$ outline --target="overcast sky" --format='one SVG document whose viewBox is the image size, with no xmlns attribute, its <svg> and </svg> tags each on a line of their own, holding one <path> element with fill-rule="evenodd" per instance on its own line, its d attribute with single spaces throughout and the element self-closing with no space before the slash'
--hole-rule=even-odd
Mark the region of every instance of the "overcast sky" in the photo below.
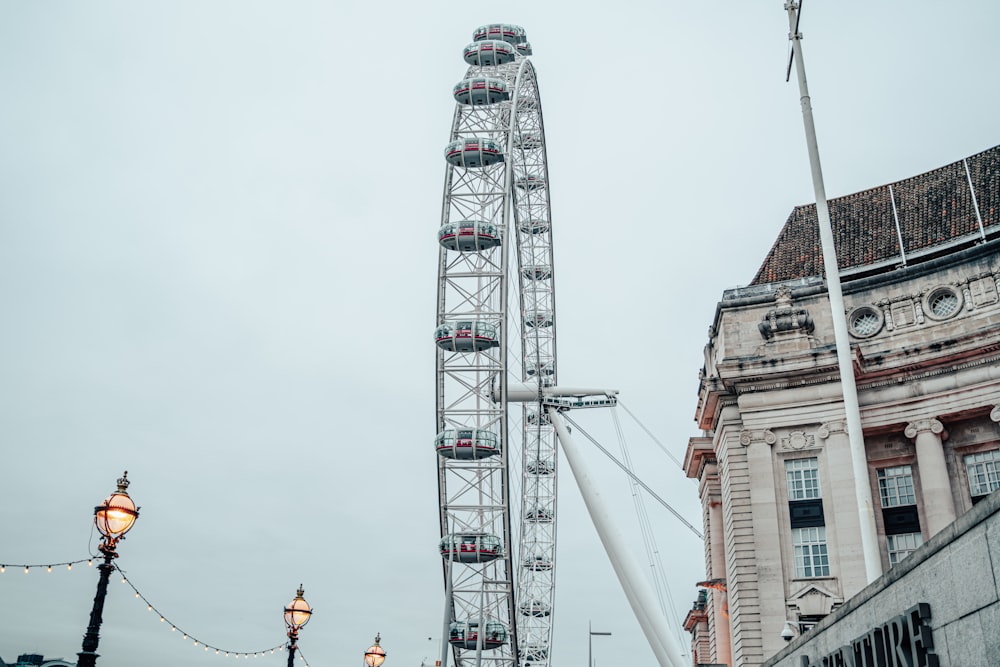
<svg viewBox="0 0 1000 667">
<path fill-rule="evenodd" d="M 301 581 L 316 612 L 299 643 L 311 667 L 360 666 L 364 650 L 381 631 L 390 667 L 414 667 L 438 654 L 443 597 L 438 542 L 434 399 L 436 237 L 455 83 L 466 69 L 460 54 L 478 25 L 499 20 L 523 24 L 534 47 L 546 124 L 554 228 L 561 381 L 618 388 L 625 403 L 680 458 L 691 435 L 702 349 L 721 291 L 750 281 L 794 205 L 813 202 L 796 85 L 784 83 L 789 31 L 781 0 L 582 2 L 426 2 L 1 0 L 0 22 L 0 563 L 49 563 L 85 558 L 92 549 L 91 513 L 127 467 L 141 515 L 118 559 L 132 581 L 171 621 L 202 641 L 243 652 L 284 643 L 281 611 Z M 828 192 L 835 197 L 918 174 L 1000 143 L 996 0 L 808 1 L 801 26 Z M 566 471 L 560 486 L 559 565 L 553 657 L 555 665 L 586 664 L 588 623 L 614 636 L 594 638 L 596 664 L 655 665 Z M 91 606 L 97 569 L 0 574 L 0 657 L 11 662 L 23 651 L 75 659 Z M 212 665 L 223 659 L 191 648 L 113 579 L 99 649 L 102 667 Z M 649 502 L 678 615 L 689 609 L 704 569 L 702 544 L 668 512 Z M 644 480 L 700 527 L 696 486 L 636 427 L 628 428 L 630 449 Z M 585 451 L 643 561 L 628 485 L 623 475 L 589 446 Z M 613 435 L 607 413 L 575 416 L 596 435 Z"/>
</svg>

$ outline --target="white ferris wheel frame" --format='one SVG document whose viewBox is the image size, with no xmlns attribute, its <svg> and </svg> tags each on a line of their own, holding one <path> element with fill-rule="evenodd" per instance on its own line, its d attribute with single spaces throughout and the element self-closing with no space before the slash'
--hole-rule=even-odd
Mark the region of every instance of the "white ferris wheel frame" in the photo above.
<svg viewBox="0 0 1000 667">
<path fill-rule="evenodd" d="M 481 106 L 457 104 L 450 140 L 473 137 L 490 138 L 504 147 L 504 161 L 489 167 L 447 166 L 440 223 L 476 220 L 494 224 L 503 239 L 498 247 L 472 253 L 440 248 L 436 324 L 464 318 L 490 322 L 499 330 L 499 347 L 473 353 L 437 351 L 436 429 L 475 428 L 492 430 L 500 437 L 500 456 L 471 460 L 438 459 L 441 534 L 493 534 L 503 542 L 503 557 L 486 563 L 443 562 L 447 595 L 446 622 L 501 623 L 508 632 L 507 642 L 496 649 L 452 647 L 455 665 L 478 665 L 547 667 L 550 660 L 555 571 L 557 456 L 555 428 L 539 404 L 526 404 L 510 415 L 506 388 L 510 382 L 547 386 L 556 383 L 555 299 L 548 173 L 541 104 L 534 67 L 527 57 L 517 56 L 514 62 L 502 65 L 469 67 L 466 77 L 489 77 L 506 81 L 511 99 Z M 520 497 L 512 499 L 510 490 L 519 488 Z"/>
</svg>

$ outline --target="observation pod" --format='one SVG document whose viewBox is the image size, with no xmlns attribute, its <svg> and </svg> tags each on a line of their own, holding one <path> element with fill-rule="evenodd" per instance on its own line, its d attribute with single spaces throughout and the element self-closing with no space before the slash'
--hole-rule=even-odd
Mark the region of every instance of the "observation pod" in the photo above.
<svg viewBox="0 0 1000 667">
<path fill-rule="evenodd" d="M 546 645 L 541 643 L 529 643 L 524 646 L 525 661 L 529 663 L 534 662 L 542 662 L 546 660 L 548 656 L 548 650 Z"/>
<path fill-rule="evenodd" d="M 492 139 L 481 137 L 472 137 L 457 140 L 449 143 L 444 152 L 446 160 L 452 165 L 467 168 L 476 168 L 488 166 L 502 162 L 504 158 L 500 144 Z"/>
<path fill-rule="evenodd" d="M 545 280 L 551 277 L 552 275 L 551 267 L 543 265 L 530 265 L 522 268 L 521 273 L 526 279 L 538 281 Z"/>
<path fill-rule="evenodd" d="M 449 643 L 454 646 L 466 649 L 476 649 L 479 641 L 479 623 L 475 621 L 459 621 L 451 624 L 449 631 Z M 501 623 L 494 621 L 486 621 L 483 634 L 482 649 L 487 650 L 495 649 L 506 643 L 508 636 L 507 628 Z"/>
<path fill-rule="evenodd" d="M 525 515 L 526 521 L 533 523 L 552 523 L 554 519 L 553 515 L 550 510 L 543 507 L 539 507 L 529 510 Z"/>
<path fill-rule="evenodd" d="M 553 460 L 547 460 L 533 459 L 527 463 L 526 470 L 529 474 L 538 475 L 552 475 L 555 471 L 555 466 Z"/>
<path fill-rule="evenodd" d="M 466 320 L 462 321 L 445 322 L 436 329 L 434 335 L 437 346 L 444 350 L 452 352 L 481 352 L 493 347 L 499 347 L 498 331 L 496 326 L 490 323 L 476 320 Z"/>
<path fill-rule="evenodd" d="M 552 313 L 547 311 L 536 311 L 524 313 L 524 324 L 529 327 L 549 327 L 553 325 Z"/>
<path fill-rule="evenodd" d="M 539 219 L 529 219 L 531 220 L 520 221 L 519 228 L 522 233 L 535 234 L 541 234 L 549 231 L 550 225 L 548 221 Z"/>
<path fill-rule="evenodd" d="M 554 366 L 551 360 L 545 361 L 530 361 L 525 364 L 525 371 L 528 376 L 533 377 L 537 375 L 544 377 L 548 377 L 554 375 Z"/>
<path fill-rule="evenodd" d="M 490 24 L 478 27 L 474 32 L 473 37 L 474 41 L 493 40 L 501 40 L 514 45 L 526 42 L 526 33 L 523 27 L 511 24 Z"/>
<path fill-rule="evenodd" d="M 496 225 L 484 221 L 472 220 L 444 224 L 438 231 L 439 244 L 447 249 L 462 252 L 481 251 L 501 245 L 501 239 Z"/>
<path fill-rule="evenodd" d="M 548 571 L 552 569 L 553 565 L 552 561 L 541 555 L 536 554 L 530 557 L 522 563 L 522 568 L 532 571 Z"/>
<path fill-rule="evenodd" d="M 526 600 L 519 605 L 520 614 L 527 616 L 540 617 L 545 617 L 551 615 L 551 607 L 547 602 L 540 600 Z"/>
<path fill-rule="evenodd" d="M 529 56 L 533 54 L 532 48 L 529 42 L 525 41 L 517 44 L 516 49 L 518 54 L 524 56 Z"/>
<path fill-rule="evenodd" d="M 463 55 L 464 59 L 468 64 L 476 66 L 493 66 L 506 64 L 515 61 L 515 47 L 506 41 L 489 39 L 481 41 L 474 42 L 465 47 Z"/>
<path fill-rule="evenodd" d="M 455 100 L 461 104 L 478 106 L 492 104 L 509 100 L 509 90 L 506 82 L 500 79 L 480 77 L 476 78 L 464 79 L 454 86 L 453 93 Z"/>
<path fill-rule="evenodd" d="M 435 447 L 438 454 L 444 458 L 458 460 L 476 460 L 490 457 L 500 453 L 498 436 L 491 431 L 479 429 L 448 429 L 438 434 L 435 438 Z"/>
<path fill-rule="evenodd" d="M 514 137 L 513 144 L 515 148 L 523 150 L 534 150 L 540 148 L 542 145 L 542 140 L 539 133 L 531 132 L 525 132 L 527 133 L 518 134 Z"/>
<path fill-rule="evenodd" d="M 552 424 L 550 415 L 546 412 L 541 413 L 541 418 L 538 413 L 530 410 L 527 414 L 526 419 L 529 424 L 536 425 L 540 423 L 543 425 L 548 426 Z"/>
<path fill-rule="evenodd" d="M 439 542 L 439 550 L 443 559 L 466 564 L 491 562 L 502 556 L 502 541 L 497 536 L 481 533 L 476 534 L 448 534 Z"/>
<path fill-rule="evenodd" d="M 535 174 L 527 174 L 516 179 L 516 186 L 523 191 L 534 191 L 545 187 L 545 180 L 541 175 Z"/>
</svg>

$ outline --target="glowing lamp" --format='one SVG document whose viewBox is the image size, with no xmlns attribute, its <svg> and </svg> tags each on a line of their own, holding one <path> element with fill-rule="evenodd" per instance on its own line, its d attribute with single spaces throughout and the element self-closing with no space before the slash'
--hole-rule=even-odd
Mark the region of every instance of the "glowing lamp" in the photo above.
<svg viewBox="0 0 1000 667">
<path fill-rule="evenodd" d="M 284 620 L 287 627 L 292 630 L 297 630 L 304 626 L 310 619 L 312 611 L 309 605 L 303 598 L 304 590 L 301 583 L 295 598 L 284 611 Z"/>
<path fill-rule="evenodd" d="M 380 667 L 385 660 L 386 654 L 385 650 L 380 645 L 380 633 L 376 635 L 374 646 L 373 645 L 366 650 L 364 660 L 367 667 Z"/>
<path fill-rule="evenodd" d="M 135 504 L 129 496 L 126 490 L 129 485 L 127 478 L 127 471 L 117 481 L 117 491 L 113 493 L 94 509 L 95 525 L 101 534 L 112 541 L 116 541 L 131 529 L 139 513 Z"/>
</svg>

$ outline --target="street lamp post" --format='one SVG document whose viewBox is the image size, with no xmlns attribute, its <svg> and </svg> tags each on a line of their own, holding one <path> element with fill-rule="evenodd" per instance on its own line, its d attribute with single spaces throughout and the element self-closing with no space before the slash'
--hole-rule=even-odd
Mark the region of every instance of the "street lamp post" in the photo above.
<svg viewBox="0 0 1000 667">
<path fill-rule="evenodd" d="M 594 667 L 592 656 L 592 636 L 611 636 L 612 632 L 596 632 L 592 631 L 591 624 L 588 620 L 588 667 Z"/>
<path fill-rule="evenodd" d="M 138 509 L 126 491 L 129 484 L 126 470 L 122 478 L 117 479 L 117 490 L 94 509 L 94 524 L 103 537 L 99 547 L 105 561 L 97 567 L 100 573 L 98 585 L 90 616 L 90 621 L 82 643 L 82 650 L 78 654 L 78 667 L 94 667 L 98 656 L 99 632 L 102 621 L 104 602 L 106 597 L 110 575 L 115 568 L 113 561 L 118 555 L 115 549 L 117 544 L 132 527 L 139 513 Z"/>
<path fill-rule="evenodd" d="M 380 645 L 380 633 L 377 633 L 374 644 L 367 649 L 364 655 L 364 662 L 367 667 L 380 667 L 385 660 L 386 656 L 386 652 Z"/>
<path fill-rule="evenodd" d="M 288 630 L 287 635 L 289 638 L 287 667 L 293 667 L 294 661 L 294 655 L 297 648 L 298 631 L 308 622 L 313 612 L 309 605 L 303 598 L 304 592 L 302 584 L 300 584 L 296 596 L 290 604 L 284 610 L 284 620 Z"/>
</svg>

